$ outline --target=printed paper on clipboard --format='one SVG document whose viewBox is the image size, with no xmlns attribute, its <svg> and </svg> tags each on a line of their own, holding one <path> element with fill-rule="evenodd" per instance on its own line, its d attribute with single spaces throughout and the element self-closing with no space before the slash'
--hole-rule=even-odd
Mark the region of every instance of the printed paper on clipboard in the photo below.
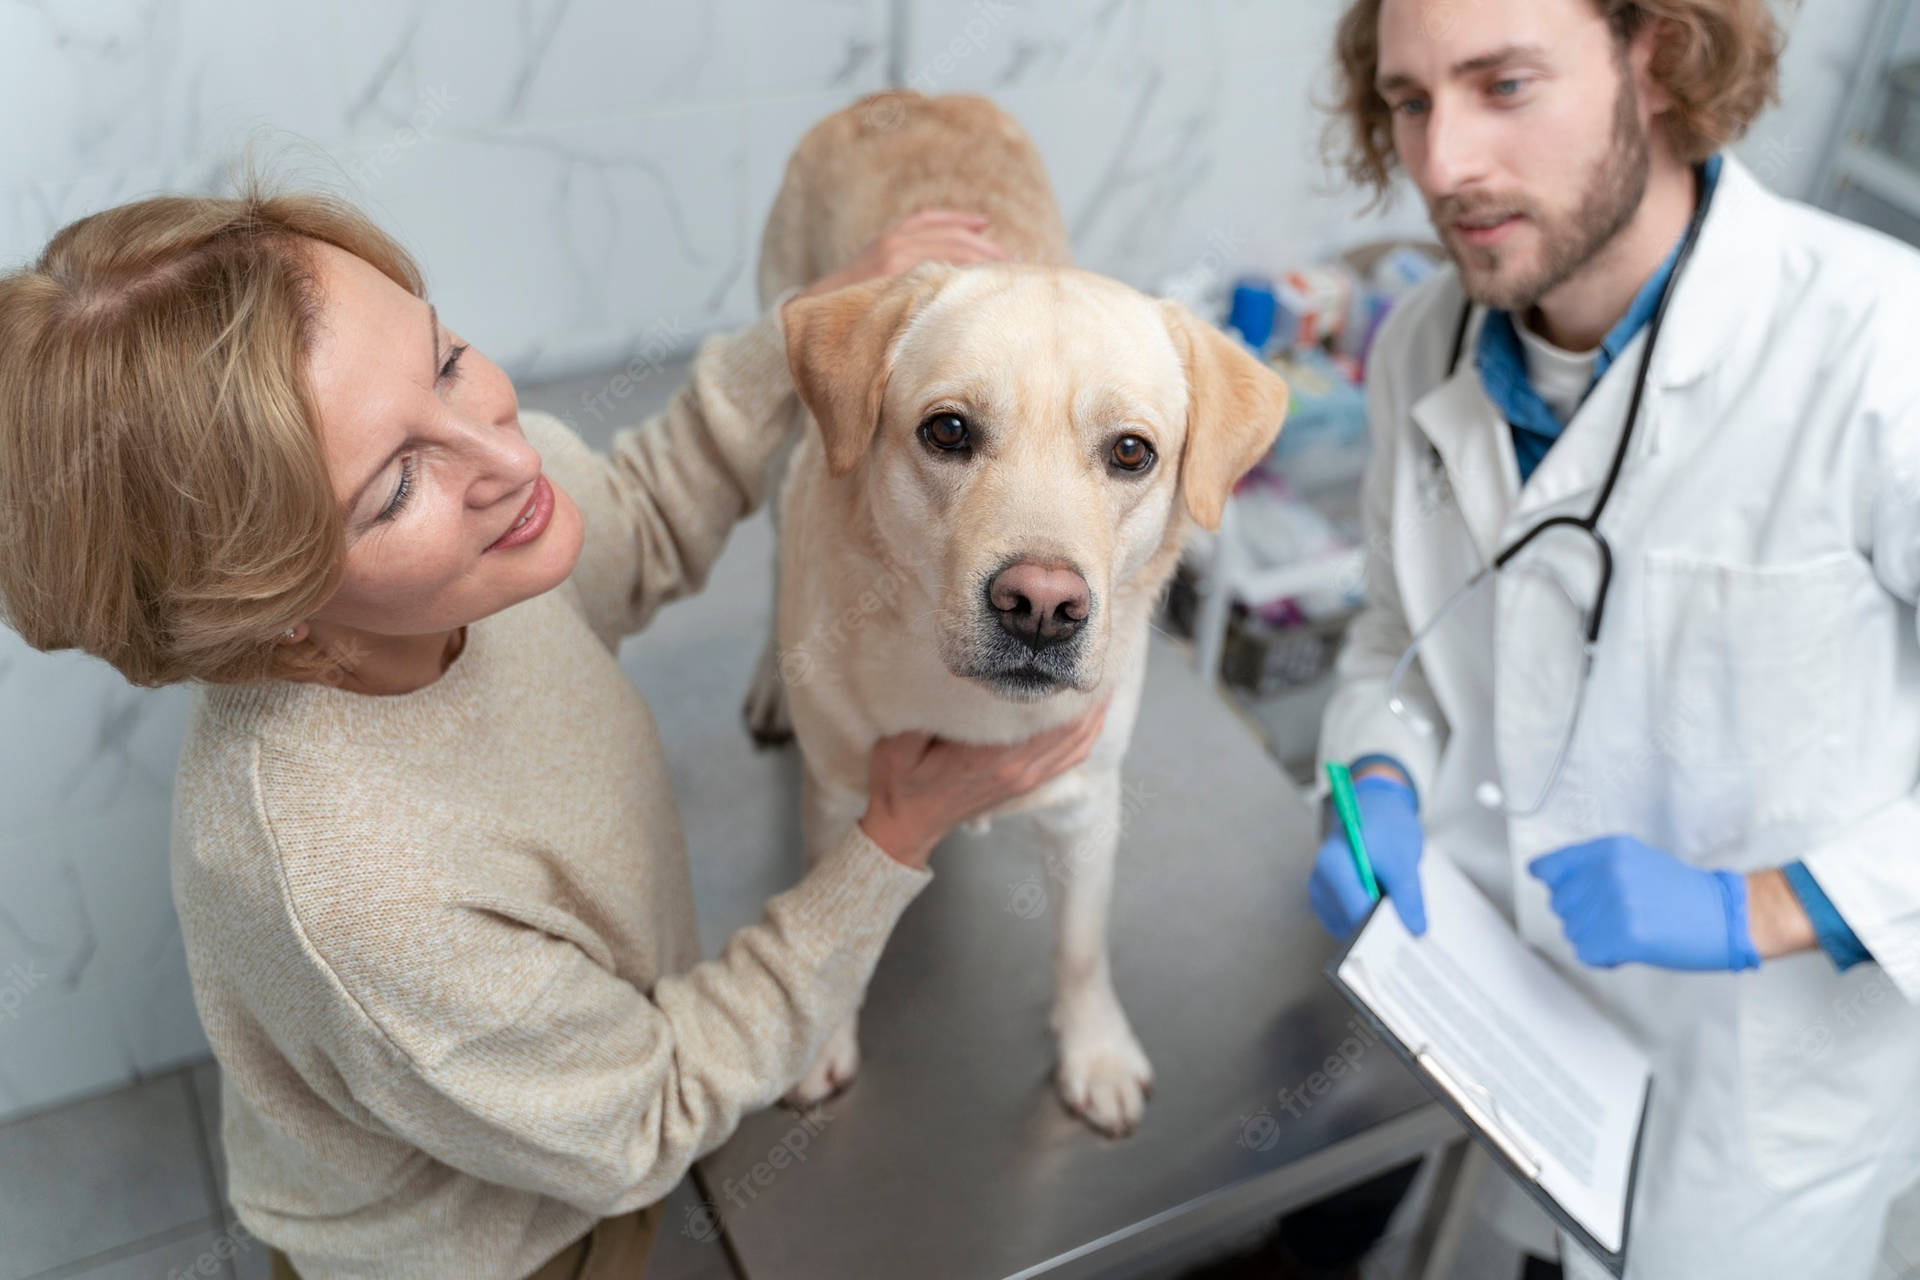
<svg viewBox="0 0 1920 1280">
<path fill-rule="evenodd" d="M 1430 845 L 1420 865 L 1429 929 L 1416 940 L 1387 903 L 1377 908 L 1327 972 L 1348 997 L 1374 1021 L 1419 1077 L 1538 1198 L 1550 1214 L 1617 1276 L 1623 1273 L 1632 1197 L 1651 1078 L 1649 1058 L 1575 987 L 1527 944 L 1445 855 Z"/>
</svg>

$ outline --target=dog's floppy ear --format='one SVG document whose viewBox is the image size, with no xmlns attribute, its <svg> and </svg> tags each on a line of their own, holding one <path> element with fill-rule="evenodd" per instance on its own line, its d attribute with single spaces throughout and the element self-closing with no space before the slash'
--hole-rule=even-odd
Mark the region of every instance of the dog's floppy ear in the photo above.
<svg viewBox="0 0 1920 1280">
<path fill-rule="evenodd" d="M 954 270 L 942 264 L 925 264 L 898 276 L 877 278 L 813 297 L 797 297 L 785 306 L 784 321 L 789 366 L 800 397 L 822 431 L 830 473 L 837 477 L 851 472 L 865 454 L 878 424 L 884 391 L 893 364 L 893 339 Z"/>
<path fill-rule="evenodd" d="M 1281 378 L 1222 331 L 1199 320 L 1182 304 L 1166 300 L 1160 304 L 1176 348 L 1184 358 L 1189 388 L 1187 422 L 1181 474 L 1182 497 L 1191 516 L 1209 531 L 1218 529 L 1227 498 L 1240 478 L 1264 457 L 1278 435 L 1287 411 L 1290 390 Z"/>
</svg>

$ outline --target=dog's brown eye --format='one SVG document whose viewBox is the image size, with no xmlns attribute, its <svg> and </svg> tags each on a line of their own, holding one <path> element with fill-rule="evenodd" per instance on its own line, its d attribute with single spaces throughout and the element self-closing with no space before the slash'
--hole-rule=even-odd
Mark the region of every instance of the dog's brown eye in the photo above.
<svg viewBox="0 0 1920 1280">
<path fill-rule="evenodd" d="M 970 444 L 970 432 L 965 419 L 954 413 L 940 413 L 930 417 L 921 425 L 921 435 L 926 442 L 938 449 L 951 452 L 966 449 Z"/>
<path fill-rule="evenodd" d="M 1136 435 L 1126 435 L 1117 440 L 1111 452 L 1111 459 L 1114 466 L 1130 472 L 1141 472 L 1150 467 L 1156 456 L 1152 446 L 1144 439 Z"/>
</svg>

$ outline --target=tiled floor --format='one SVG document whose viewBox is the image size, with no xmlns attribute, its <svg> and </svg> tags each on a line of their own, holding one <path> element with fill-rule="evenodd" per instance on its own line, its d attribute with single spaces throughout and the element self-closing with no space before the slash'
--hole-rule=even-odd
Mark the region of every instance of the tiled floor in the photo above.
<svg viewBox="0 0 1920 1280">
<path fill-rule="evenodd" d="M 0 1280 L 189 1280 L 265 1280 L 269 1272 L 266 1246 L 236 1221 L 226 1197 L 225 1162 L 219 1144 L 219 1069 L 208 1061 L 142 1081 L 136 1085 L 0 1126 Z M 731 1275 L 718 1242 L 677 1228 L 700 1198 L 685 1184 L 666 1205 L 666 1224 L 648 1272 L 649 1280 L 727 1280 Z"/>
<path fill-rule="evenodd" d="M 210 1062 L 147 1079 L 130 1087 L 0 1126 L 0 1280 L 81 1276 L 92 1278 L 203 1276 L 240 1280 L 268 1275 L 264 1248 L 233 1221 L 226 1203 L 218 1140 L 217 1074 Z"/>
</svg>

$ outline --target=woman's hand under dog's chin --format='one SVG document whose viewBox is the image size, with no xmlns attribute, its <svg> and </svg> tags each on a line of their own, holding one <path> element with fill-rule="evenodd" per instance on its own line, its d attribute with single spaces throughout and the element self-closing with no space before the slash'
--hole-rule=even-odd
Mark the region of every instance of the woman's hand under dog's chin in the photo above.
<svg viewBox="0 0 1920 1280">
<path fill-rule="evenodd" d="M 1021 742 L 1005 746 L 984 746 L 953 742 L 922 733 L 905 733 L 884 738 L 875 744 L 869 765 L 869 804 L 859 824 L 871 840 L 892 857 L 911 868 L 925 869 L 933 850 L 954 826 L 1025 794 L 1085 761 L 1103 729 L 1108 703 L 1105 698 L 1080 717 Z"/>
</svg>

